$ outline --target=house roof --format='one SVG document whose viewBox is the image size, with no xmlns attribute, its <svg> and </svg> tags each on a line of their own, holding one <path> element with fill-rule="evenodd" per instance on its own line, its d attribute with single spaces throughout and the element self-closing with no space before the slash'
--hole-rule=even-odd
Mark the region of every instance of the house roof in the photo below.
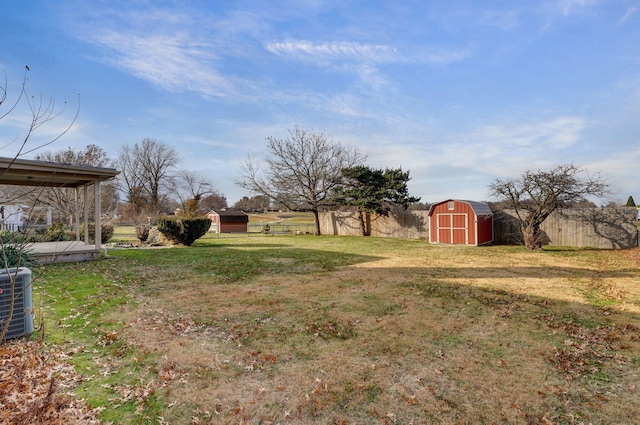
<svg viewBox="0 0 640 425">
<path fill-rule="evenodd" d="M 493 215 L 493 212 L 487 203 L 482 202 L 465 200 L 453 199 L 449 199 L 444 201 L 436 203 L 432 205 L 429 211 L 430 216 L 434 207 L 434 206 L 449 202 L 450 201 L 454 201 L 466 203 L 470 205 L 476 215 L 476 216 L 480 216 Z"/>
<path fill-rule="evenodd" d="M 67 187 L 76 188 L 93 184 L 97 181 L 102 181 L 110 179 L 120 174 L 116 169 L 110 168 L 95 167 L 31 160 L 0 157 L 0 184 L 13 185 L 43 186 L 54 187 Z"/>
</svg>

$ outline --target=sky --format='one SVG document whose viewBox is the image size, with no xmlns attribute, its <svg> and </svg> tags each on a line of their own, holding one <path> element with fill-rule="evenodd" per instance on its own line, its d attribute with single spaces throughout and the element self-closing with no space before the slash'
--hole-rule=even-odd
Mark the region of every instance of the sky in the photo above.
<svg viewBox="0 0 640 425">
<path fill-rule="evenodd" d="M 608 200 L 625 202 L 630 194 L 640 204 L 640 0 L 441 1 L 323 0 L 161 1 L 3 0 L 0 23 L 0 87 L 5 77 L 8 101 L 0 108 L 0 117 L 18 94 L 26 74 L 28 96 L 45 109 L 52 101 L 58 116 L 41 127 L 29 139 L 30 157 L 42 151 L 81 150 L 90 143 L 100 146 L 115 160 L 123 147 L 150 138 L 173 145 L 181 156 L 180 166 L 210 180 L 231 204 L 250 194 L 236 184 L 241 177 L 241 163 L 250 155 L 259 160 L 267 156 L 266 137 L 286 138 L 295 126 L 357 149 L 367 156 L 366 164 L 374 168 L 400 168 L 410 171 L 409 191 L 426 203 L 452 199 L 492 201 L 488 185 L 497 178 L 517 177 L 526 171 L 573 163 L 591 175 L 598 174 L 612 186 Z M 0 122 L 0 156 L 13 156 L 32 118 L 24 101 Z M 53 143 L 37 149 L 70 123 L 77 110 L 80 114 L 69 131 Z"/>
</svg>

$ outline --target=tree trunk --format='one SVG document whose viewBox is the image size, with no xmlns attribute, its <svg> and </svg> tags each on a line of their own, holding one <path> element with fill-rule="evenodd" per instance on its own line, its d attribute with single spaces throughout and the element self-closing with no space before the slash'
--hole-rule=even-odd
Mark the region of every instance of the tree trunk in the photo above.
<svg viewBox="0 0 640 425">
<path fill-rule="evenodd" d="M 319 212 L 317 209 L 313 211 L 315 223 L 315 235 L 317 236 L 321 235 L 319 219 Z"/>
<path fill-rule="evenodd" d="M 542 237 L 539 223 L 525 223 L 522 227 L 523 241 L 524 245 L 527 250 L 542 250 Z"/>
<path fill-rule="evenodd" d="M 366 212 L 361 209 L 358 209 L 358 214 L 362 235 L 364 237 L 369 236 L 366 225 L 365 218 Z"/>
</svg>

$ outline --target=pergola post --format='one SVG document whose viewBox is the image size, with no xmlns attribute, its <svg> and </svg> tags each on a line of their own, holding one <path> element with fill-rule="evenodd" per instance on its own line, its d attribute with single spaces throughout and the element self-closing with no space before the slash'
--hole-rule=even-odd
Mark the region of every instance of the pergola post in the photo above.
<svg viewBox="0 0 640 425">
<path fill-rule="evenodd" d="M 75 187 L 75 218 L 74 216 L 75 223 L 75 227 L 76 241 L 80 241 L 80 230 L 79 209 L 79 188 Z"/>
<path fill-rule="evenodd" d="M 101 211 L 100 180 L 96 179 L 94 182 L 94 187 L 95 209 L 95 245 L 97 250 L 100 250 L 101 246 Z"/>
<path fill-rule="evenodd" d="M 84 212 L 83 210 L 84 215 L 83 219 L 84 225 L 84 243 L 88 245 L 89 243 L 89 231 L 88 224 L 89 226 L 88 211 L 89 207 L 88 206 L 88 185 L 83 186 L 84 198 Z"/>
</svg>

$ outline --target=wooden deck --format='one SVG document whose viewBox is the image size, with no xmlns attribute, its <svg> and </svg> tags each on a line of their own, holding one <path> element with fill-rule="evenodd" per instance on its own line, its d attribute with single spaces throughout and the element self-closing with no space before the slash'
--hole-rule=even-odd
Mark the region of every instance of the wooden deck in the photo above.
<svg viewBox="0 0 640 425">
<path fill-rule="evenodd" d="M 100 257 L 100 251 L 94 244 L 88 245 L 81 241 L 63 241 L 61 242 L 47 242 L 30 244 L 28 248 L 30 249 L 33 256 L 38 262 L 38 264 L 47 264 L 95 260 Z"/>
</svg>

